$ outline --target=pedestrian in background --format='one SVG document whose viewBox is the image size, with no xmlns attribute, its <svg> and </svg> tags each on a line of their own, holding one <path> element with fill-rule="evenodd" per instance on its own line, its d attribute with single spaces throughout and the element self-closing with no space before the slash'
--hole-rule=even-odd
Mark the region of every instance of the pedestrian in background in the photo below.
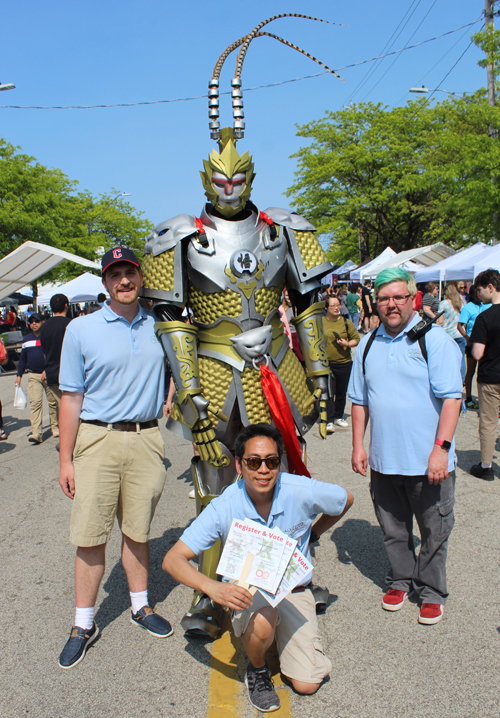
<svg viewBox="0 0 500 718">
<path fill-rule="evenodd" d="M 66 329 L 71 320 L 67 315 L 69 304 L 68 298 L 63 294 L 55 294 L 50 301 L 50 307 L 54 315 L 42 324 L 40 335 L 41 344 L 45 360 L 45 371 L 47 383 L 49 388 L 56 400 L 57 404 L 57 424 L 62 393 L 59 388 L 59 376 L 60 360 L 63 341 Z"/>
<path fill-rule="evenodd" d="M 323 317 L 323 326 L 327 353 L 331 374 L 331 398 L 327 400 L 327 423 L 326 430 L 328 434 L 334 433 L 336 424 L 343 428 L 348 427 L 348 423 L 343 419 L 347 396 L 347 389 L 351 372 L 352 364 L 351 348 L 356 347 L 359 342 L 359 335 L 352 321 L 340 315 L 341 306 L 338 297 L 329 297 L 325 302 L 326 316 Z"/>
<path fill-rule="evenodd" d="M 28 437 L 28 441 L 38 445 L 42 442 L 43 392 L 45 391 L 49 408 L 49 413 L 52 435 L 57 438 L 59 434 L 57 415 L 57 402 L 56 398 L 48 386 L 46 379 L 45 360 L 41 344 L 40 333 L 43 322 L 41 315 L 37 313 L 32 313 L 29 319 L 31 333 L 24 337 L 22 344 L 22 348 L 15 385 L 20 387 L 23 374 L 27 371 L 29 375 L 28 381 L 27 396 L 30 403 L 30 412 L 31 432 Z"/>
<path fill-rule="evenodd" d="M 439 291 L 439 286 L 434 282 L 428 282 L 425 287 L 426 293 L 422 299 L 422 310 L 425 318 L 434 318 L 438 312 L 439 306 L 439 301 L 438 297 Z"/>
<path fill-rule="evenodd" d="M 361 299 L 359 293 L 359 285 L 352 284 L 350 288 L 346 298 L 347 308 L 349 313 L 349 317 L 355 328 L 358 329 L 360 320 L 361 305 Z"/>
<path fill-rule="evenodd" d="M 492 464 L 495 447 L 500 406 L 500 273 L 492 268 L 478 274 L 474 283 L 479 298 L 483 304 L 492 306 L 486 311 L 481 313 L 476 317 L 470 338 L 472 345 L 472 355 L 479 363 L 477 375 L 477 379 L 479 406 L 479 431 L 481 454 L 481 463 L 471 467 L 470 472 L 473 476 L 490 481 L 494 479 Z"/>
<path fill-rule="evenodd" d="M 464 381 L 466 375 L 465 354 L 466 341 L 458 329 L 458 323 L 460 319 L 460 314 L 463 305 L 459 294 L 453 283 L 446 286 L 444 298 L 439 304 L 438 311 L 444 311 L 442 327 L 458 345 L 462 354 L 462 362 L 461 366 L 462 378 Z"/>
<path fill-rule="evenodd" d="M 472 381 L 476 370 L 477 362 L 472 355 L 472 344 L 470 337 L 476 318 L 480 313 L 491 305 L 483 305 L 478 297 L 476 288 L 472 285 L 470 289 L 468 302 L 461 311 L 457 326 L 458 330 L 465 339 L 467 344 L 465 348 L 466 364 L 465 387 L 466 396 L 465 400 L 467 409 L 478 409 L 478 405 L 472 398 Z"/>
</svg>

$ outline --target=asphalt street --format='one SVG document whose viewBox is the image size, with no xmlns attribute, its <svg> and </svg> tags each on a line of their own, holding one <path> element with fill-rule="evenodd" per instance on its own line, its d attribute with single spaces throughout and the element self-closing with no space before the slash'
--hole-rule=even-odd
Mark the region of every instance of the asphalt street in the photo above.
<svg viewBox="0 0 500 718">
<path fill-rule="evenodd" d="M 13 410 L 14 374 L 0 374 L 0 395 L 8 440 L 0 442 L 0 471 L 2 571 L 0 714 L 3 718 L 156 718 L 162 716 L 204 718 L 209 710 L 208 685 L 224 667 L 211 660 L 211 642 L 185 640 L 179 621 L 190 603 L 191 590 L 177 584 L 161 570 L 162 558 L 194 516 L 194 501 L 189 499 L 191 444 L 162 430 L 166 447 L 167 483 L 152 526 L 150 596 L 159 613 L 169 618 L 176 630 L 172 637 L 162 641 L 131 625 L 129 597 L 120 558 L 120 532 L 116 526 L 108 547 L 106 575 L 98 598 L 96 620 L 102 633 L 79 666 L 63 672 L 56 663 L 74 619 L 73 576 L 74 548 L 68 541 L 71 502 L 59 488 L 57 440 L 51 437 L 45 404 L 44 443 L 36 446 L 28 444 L 29 410 Z M 309 467 L 315 478 L 343 485 L 355 495 L 354 507 L 331 534 L 323 537 L 314 557 L 316 582 L 330 587 L 328 611 L 319 619 L 325 649 L 334 666 L 331 676 L 314 697 L 299 697 L 286 687 L 292 715 L 302 718 L 382 718 L 403 715 L 407 718 L 482 718 L 500 715 L 500 610 L 498 566 L 499 555 L 500 465 L 495 457 L 496 481 L 488 483 L 468 475 L 470 465 L 479 461 L 476 411 L 470 411 L 459 420 L 457 435 L 458 466 L 455 515 L 457 520 L 449 544 L 448 576 L 450 595 L 442 622 L 432 627 L 417 624 L 418 607 L 409 600 L 399 613 L 387 613 L 380 607 L 388 567 L 366 480 L 352 472 L 350 465 L 350 429 L 339 429 L 323 443 L 314 429 L 308 436 Z M 245 699 L 243 685 L 234 686 L 241 696 L 237 715 L 246 718 L 257 715 Z M 210 715 L 230 715 L 217 705 Z M 414 418 L 413 431 L 418 432 L 419 418 Z"/>
</svg>

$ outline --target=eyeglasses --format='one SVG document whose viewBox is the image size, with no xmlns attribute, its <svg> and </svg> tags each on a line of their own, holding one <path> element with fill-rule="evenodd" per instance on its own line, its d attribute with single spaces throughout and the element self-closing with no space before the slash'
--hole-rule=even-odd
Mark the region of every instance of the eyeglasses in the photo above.
<svg viewBox="0 0 500 718">
<path fill-rule="evenodd" d="M 242 459 L 251 470 L 256 471 L 260 468 L 264 461 L 267 467 L 267 468 L 271 470 L 275 470 L 280 464 L 281 460 L 279 456 L 274 456 L 268 457 L 264 459 L 257 457 L 252 457 L 246 458 L 242 457 Z"/>
<path fill-rule="evenodd" d="M 387 306 L 392 299 L 396 306 L 401 306 L 405 304 L 407 300 L 411 295 L 409 294 L 404 296 L 382 297 L 377 297 L 377 303 L 381 306 Z"/>
</svg>

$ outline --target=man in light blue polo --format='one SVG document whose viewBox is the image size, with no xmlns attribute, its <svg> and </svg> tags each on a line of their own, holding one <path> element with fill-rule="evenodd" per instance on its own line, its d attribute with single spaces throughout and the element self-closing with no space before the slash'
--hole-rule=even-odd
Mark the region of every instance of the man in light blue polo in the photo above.
<svg viewBox="0 0 500 718">
<path fill-rule="evenodd" d="M 122 562 L 127 577 L 132 605 L 131 622 L 160 639 L 172 634 L 170 623 L 152 611 L 148 603 L 149 535 L 151 522 L 165 483 L 164 449 L 157 422 L 164 395 L 164 355 L 154 333 L 154 320 L 139 306 L 138 299 L 142 283 L 142 274 L 139 261 L 131 250 L 117 246 L 102 257 L 103 284 L 111 297 L 102 310 L 74 320 L 67 328 L 62 348 L 59 381 L 62 397 L 60 411 L 60 469 L 59 482 L 65 494 L 73 500 L 70 539 L 77 547 L 75 566 L 76 613 L 74 626 L 59 659 L 59 665 L 65 669 L 72 668 L 83 659 L 88 646 L 95 640 L 99 631 L 94 620 L 94 609 L 105 566 L 105 550 L 116 515 L 123 535 Z"/>
<path fill-rule="evenodd" d="M 368 462 L 371 469 L 370 488 L 376 515 L 384 534 L 384 544 L 390 563 L 389 590 L 382 599 L 384 610 L 395 611 L 401 608 L 410 591 L 414 591 L 421 606 L 419 623 L 434 624 L 441 620 L 447 595 L 446 576 L 447 541 L 454 523 L 453 509 L 456 459 L 453 439 L 460 411 L 462 393 L 461 354 L 457 345 L 442 328 L 435 325 L 418 341 L 411 341 L 407 333 L 421 321 L 411 302 L 417 291 L 413 276 L 398 267 L 381 271 L 375 282 L 376 301 L 381 323 L 373 339 L 373 332 L 363 339 L 357 349 L 348 390 L 352 405 L 352 424 L 353 438 L 352 469 L 366 477 Z M 412 530 L 413 518 L 417 521 L 421 536 L 420 555 L 415 555 Z M 369 461 L 362 441 L 370 419 Z"/>
<path fill-rule="evenodd" d="M 352 495 L 339 486 L 317 481 L 308 477 L 279 472 L 284 443 L 279 431 L 268 424 L 254 424 L 243 429 L 237 437 L 235 447 L 236 467 L 243 479 L 228 487 L 205 508 L 165 557 L 163 566 L 176 580 L 209 596 L 214 602 L 232 609 L 234 634 L 241 637 L 249 662 L 245 679 L 250 701 L 255 708 L 264 712 L 277 710 L 280 706 L 266 662 L 266 654 L 275 637 L 279 655 L 281 671 L 291 682 L 295 690 L 302 694 L 314 694 L 331 670 L 331 663 L 322 650 L 317 624 L 314 597 L 308 586 L 311 580 L 311 573 L 273 609 L 260 592 L 253 595 L 242 586 L 213 580 L 194 568 L 190 561 L 220 540 L 225 542 L 234 518 L 243 520 L 247 518 L 271 529 L 276 527 L 298 542 L 297 548 L 309 559 L 309 542 L 315 541 L 344 515 L 353 503 Z"/>
</svg>

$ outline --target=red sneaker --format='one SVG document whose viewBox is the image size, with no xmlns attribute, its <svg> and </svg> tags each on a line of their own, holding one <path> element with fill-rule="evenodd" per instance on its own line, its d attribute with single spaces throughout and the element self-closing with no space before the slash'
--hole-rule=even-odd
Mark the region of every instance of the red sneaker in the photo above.
<svg viewBox="0 0 500 718">
<path fill-rule="evenodd" d="M 431 625 L 439 622 L 442 618 L 444 610 L 444 606 L 440 604 L 428 603 L 423 603 L 421 607 L 420 613 L 418 621 L 422 624 Z"/>
<path fill-rule="evenodd" d="M 386 610 L 391 611 L 396 611 L 401 609 L 409 593 L 404 591 L 395 589 L 390 589 L 383 597 L 382 603 L 382 607 Z"/>
</svg>

